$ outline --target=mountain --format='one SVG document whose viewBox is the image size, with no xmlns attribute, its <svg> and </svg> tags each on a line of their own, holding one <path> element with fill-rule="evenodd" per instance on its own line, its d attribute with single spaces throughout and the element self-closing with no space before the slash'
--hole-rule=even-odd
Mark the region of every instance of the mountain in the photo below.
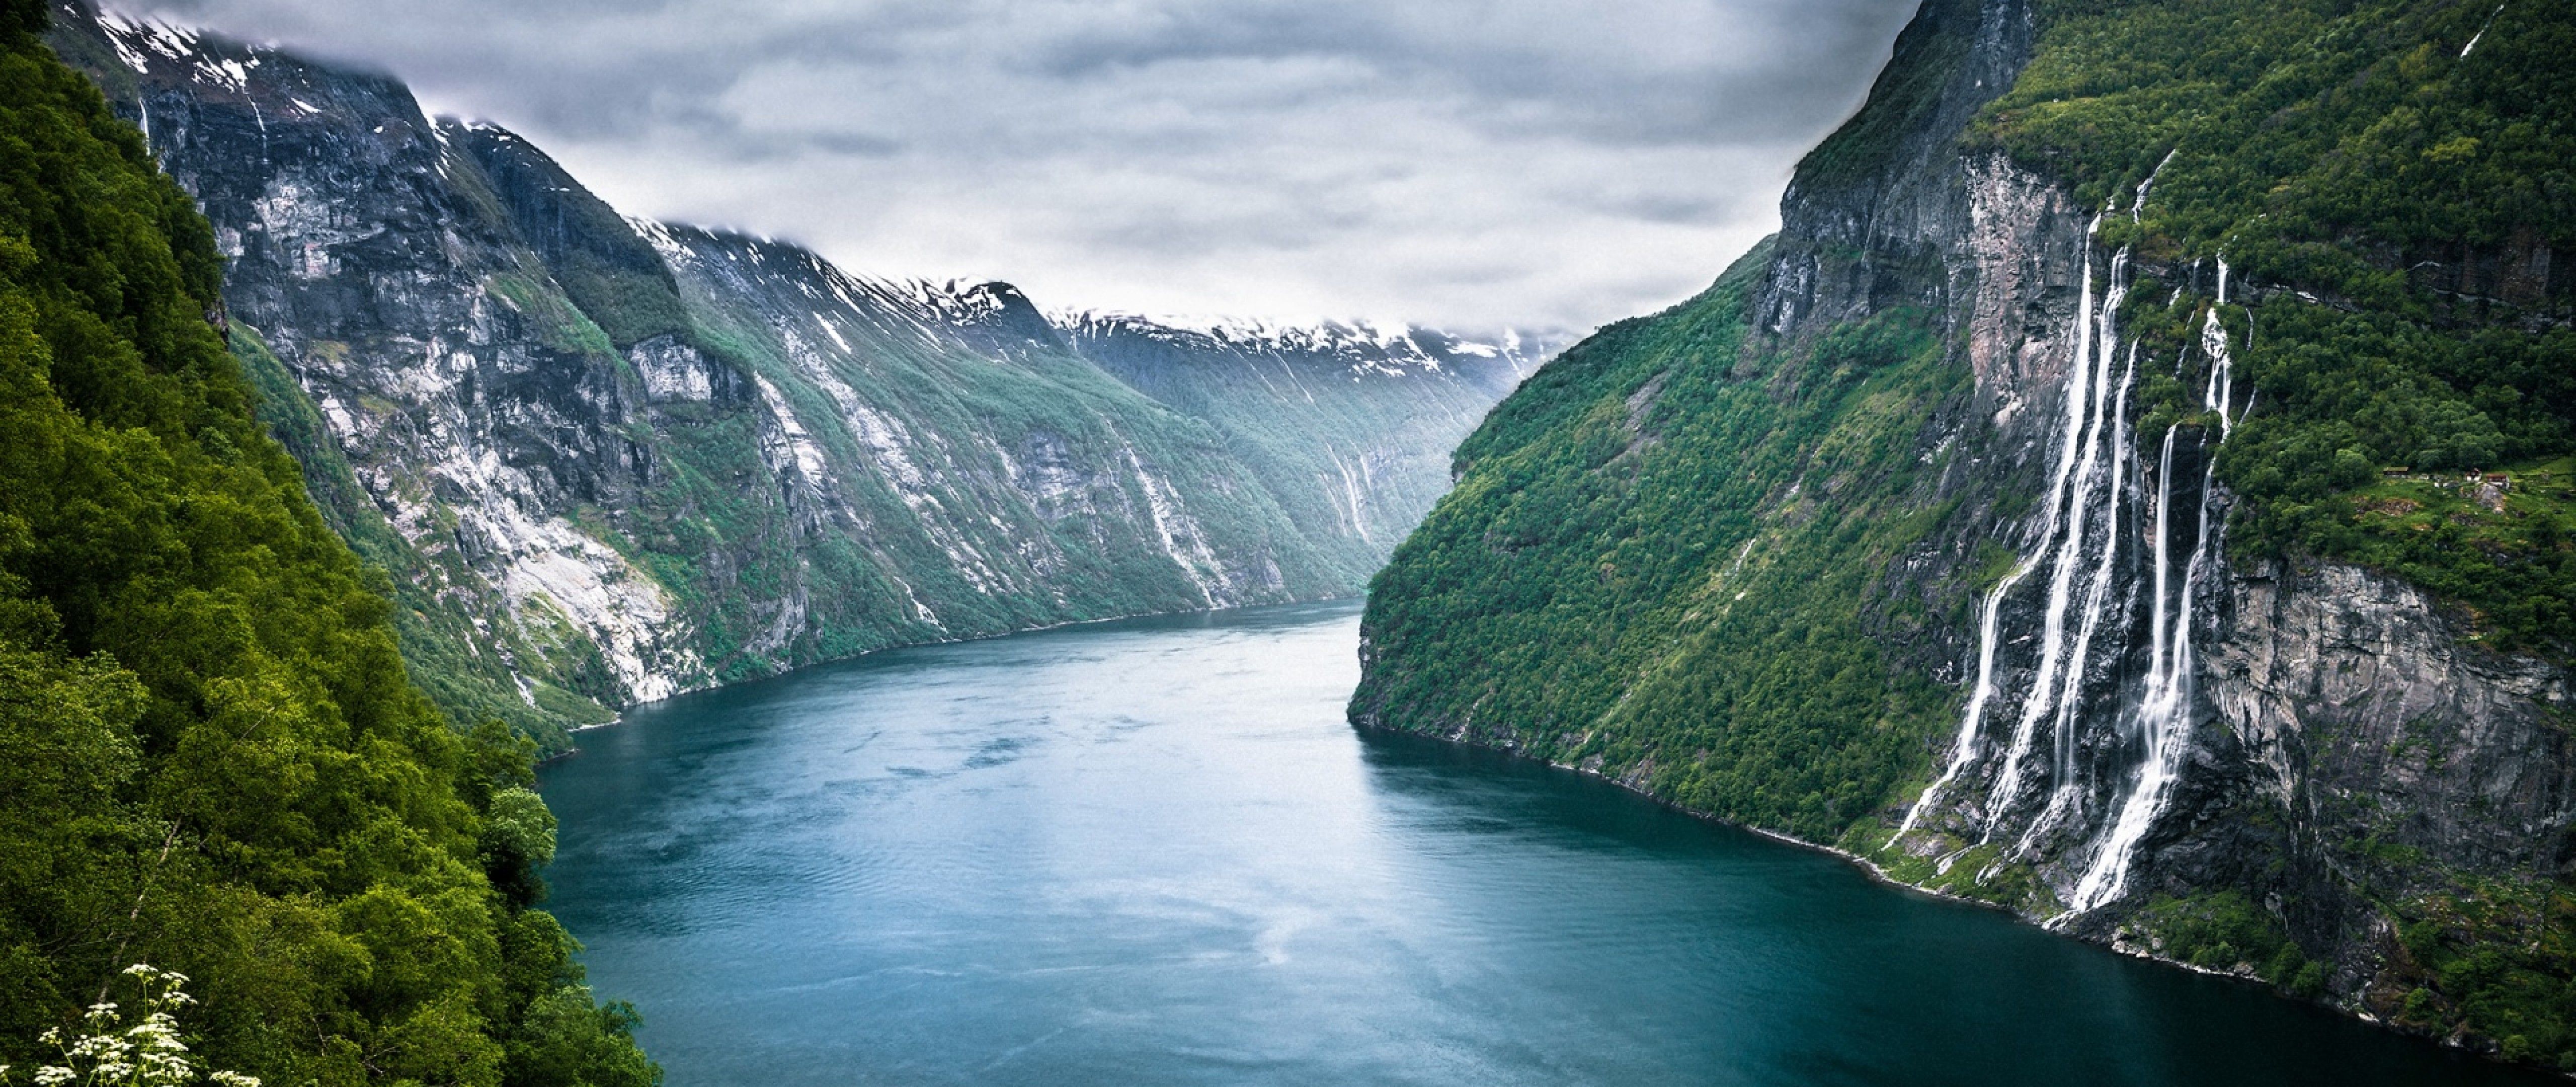
<svg viewBox="0 0 2576 1087">
<path fill-rule="evenodd" d="M 274 1083 L 418 1082 L 649 1087 L 661 1077 L 629 1037 L 632 1009 L 595 1004 L 564 929 L 535 906 L 555 824 L 533 791 L 532 746 L 492 724 L 461 735 L 405 676 L 379 574 L 365 567 L 308 502 L 302 473 L 251 412 L 256 395 L 225 343 L 217 234 L 89 83 L 36 40 L 47 9 L 33 0 L 0 1 L 0 624 L 0 1066 L 70 1065 L 78 1081 L 198 1082 L 208 1066 Z M 180 974 L 193 1003 L 172 1021 L 146 1020 L 154 988 L 137 963 Z"/>
<path fill-rule="evenodd" d="M 1159 322 L 1121 314 L 1079 313 L 1058 319 L 1067 341 L 1082 356 L 1148 397 L 1218 425 L 1297 524 L 1332 528 L 1312 534 L 1335 548 L 1344 567 L 1372 572 L 1449 488 L 1449 453 L 1490 407 L 1560 344 L 1508 332 L 1492 342 L 1471 341 L 1412 326 L 1329 323 L 1302 327 L 1225 321 Z M 1416 386 L 1418 394 L 1392 408 L 1381 389 L 1390 382 Z"/>
<path fill-rule="evenodd" d="M 1479 742 L 1600 774 L 1688 808 L 1846 851 L 1900 882 L 2000 905 L 2083 939 L 2224 972 L 2509 1059 L 2576 1067 L 2576 751 L 2569 734 L 2576 623 L 2576 330 L 2576 176 L 2576 19 L 2561 7 L 2396 1 L 2087 4 L 2066 0 L 1927 0 L 1859 113 L 1803 160 L 1782 205 L 1783 229 L 1685 304 L 1605 328 L 1531 376 L 1457 451 L 1458 486 L 1373 583 L 1353 721 Z"/>
<path fill-rule="evenodd" d="M 930 284 L 855 276 L 790 243 L 621 217 L 526 139 L 492 125 L 427 118 L 398 80 L 64 2 L 51 42 L 93 77 L 213 223 L 228 273 L 224 304 L 234 347 L 263 391 L 263 416 L 298 458 L 324 515 L 369 562 L 393 573 L 398 626 L 413 674 L 458 721 L 502 717 L 557 748 L 569 727 L 605 720 L 624 704 L 879 648 L 1123 615 L 1351 595 L 1448 483 L 1441 456 L 1536 358 L 1518 334 L 1487 345 L 1418 329 L 1283 333 L 1277 343 L 1228 340 L 1132 319 L 1053 319 L 1008 284 Z"/>
</svg>

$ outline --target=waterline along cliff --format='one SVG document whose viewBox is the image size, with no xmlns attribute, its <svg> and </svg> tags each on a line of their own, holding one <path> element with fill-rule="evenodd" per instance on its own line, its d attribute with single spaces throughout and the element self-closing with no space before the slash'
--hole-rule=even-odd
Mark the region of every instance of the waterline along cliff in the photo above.
<svg viewBox="0 0 2576 1087">
<path fill-rule="evenodd" d="M 155 158 L 205 209 L 227 267 L 224 307 L 233 348 L 261 389 L 264 418 L 296 455 L 325 517 L 369 562 L 393 573 L 397 624 L 414 675 L 457 720 L 505 719 L 549 744 L 636 701 L 880 648 L 1105 617 L 1353 595 L 1446 485 L 1446 452 L 1549 348 L 1545 337 L 1506 333 L 1484 341 L 1405 326 L 1182 327 L 1119 315 L 1048 314 L 1007 284 L 930 284 L 853 275 L 794 245 L 736 233 L 624 219 L 525 139 L 495 126 L 427 117 L 398 81 L 64 2 L 50 41 L 141 129 Z"/>
<path fill-rule="evenodd" d="M 1603 329 L 1525 382 L 1458 450 L 1458 485 L 1373 584 L 1354 721 L 1497 746 L 1599 773 L 1693 809 L 1853 852 L 1896 880 L 1997 904 L 2076 936 L 2264 983 L 2509 1060 L 2576 1067 L 2576 773 L 2569 663 L 2576 650 L 2576 335 L 2569 326 L 2576 230 L 2576 16 L 2554 5 L 2405 2 L 2084 5 L 2043 0 L 1928 0 L 1859 113 L 1804 160 L 1782 205 L 1783 229 L 1688 303 Z"/>
</svg>

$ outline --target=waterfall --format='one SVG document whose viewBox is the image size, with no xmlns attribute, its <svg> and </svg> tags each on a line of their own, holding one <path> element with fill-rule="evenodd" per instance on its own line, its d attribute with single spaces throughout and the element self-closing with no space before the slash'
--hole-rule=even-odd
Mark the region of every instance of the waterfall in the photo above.
<svg viewBox="0 0 2576 1087">
<path fill-rule="evenodd" d="M 2140 346 L 2122 343 L 2117 317 L 2128 288 L 2129 252 L 2113 254 L 2097 300 L 2093 256 L 2087 250 L 2053 475 L 2027 550 L 1980 602 L 1975 683 L 1945 770 L 1908 809 L 1889 846 L 1915 830 L 1924 814 L 1985 764 L 1997 739 L 2008 740 L 1973 819 L 1983 827 L 1979 843 L 1994 842 L 2043 775 L 2049 784 L 2046 804 L 2020 831 L 2008 856 L 2030 857 L 2051 828 L 2075 826 L 2091 845 L 2070 900 L 2079 913 L 2122 897 L 2141 843 L 2168 811 L 2188 757 L 2194 715 L 2196 596 L 2218 565 L 2224 531 L 2213 519 L 2214 454 L 2242 414 L 2234 410 L 2233 353 L 2219 308 L 2229 303 L 2231 268 L 2218 259 L 2218 301 L 2204 317 L 2198 346 L 2210 366 L 2201 407 L 2215 416 L 2216 435 L 2183 422 L 2167 427 L 2155 465 L 2151 501 L 2138 517 L 2127 513 L 2149 497 L 2142 464 L 2131 457 L 2130 398 L 2138 377 Z M 2148 651 L 2144 676 L 2127 673 L 2108 723 L 2135 761 L 2089 780 L 2079 760 L 2086 733 L 2087 691 L 2097 659 L 2128 660 L 2142 610 Z M 2200 489 L 2192 509 L 2194 541 L 2187 556 L 2174 555 L 2176 454 L 2187 439 L 2199 459 Z M 2039 574 L 2047 592 L 2031 629 L 2009 630 L 2001 619 L 2006 604 L 2026 582 Z M 2003 645 L 2035 640 L 2026 687 L 1997 676 Z M 2019 697 L 2014 726 L 1987 734 L 1997 701 Z M 2124 589 L 2123 554 L 2137 554 L 2147 568 Z M 2138 552 L 2123 549 L 2140 535 L 2148 537 Z M 2092 807 L 2107 789 L 2107 810 Z"/>
<path fill-rule="evenodd" d="M 2124 297 L 2128 252 L 2116 254 L 2100 308 L 2092 304 L 2090 274 L 2085 277 L 2086 299 L 2079 312 L 2077 367 L 2092 369 L 2090 407 L 2065 532 L 2055 551 L 2044 612 L 2039 668 L 2023 703 L 2020 720 L 2000 774 L 1988 798 L 1986 838 L 1990 840 L 1996 827 L 1994 818 L 2012 804 L 2023 790 L 2025 765 L 2037 741 L 2040 722 L 2062 714 L 2071 715 L 2082 677 L 2065 666 L 2080 649 L 2066 639 L 2068 612 L 2076 592 L 2078 575 L 2084 566 L 2091 495 L 2104 471 L 2106 458 L 2116 465 L 2120 453 L 2104 450 L 2106 431 L 2112 426 L 2110 367 L 2117 343 L 2116 312 Z M 2117 537 L 2105 528 L 2104 551 L 2116 551 Z M 2086 631 L 2098 624 L 2098 610 L 2088 606 Z M 2116 520 L 2116 503 L 2106 508 L 2106 521 Z M 2125 387 L 2118 391 L 2125 408 Z"/>
<path fill-rule="evenodd" d="M 2069 483 L 2075 474 L 2081 441 L 2090 414 L 2098 417 L 2092 385 L 2093 267 L 2089 245 L 2082 272 L 2075 360 L 2068 370 L 2072 383 L 2066 395 L 2064 426 L 2049 496 L 2035 545 L 1986 596 L 1982 605 L 1978 678 L 1946 771 L 1915 800 L 1889 845 L 1911 831 L 1925 807 L 1976 760 L 1984 715 L 1995 693 L 1994 678 L 1999 612 L 2008 594 L 2033 572 L 2056 539 Z M 2091 227 L 2098 231 L 2098 216 Z"/>
<path fill-rule="evenodd" d="M 2082 623 L 2072 645 L 2073 655 L 2056 698 L 2056 720 L 2053 732 L 2053 778 L 2055 785 L 2048 808 L 2028 827 L 2014 851 L 2026 854 L 2038 835 L 2072 810 L 2080 808 L 2084 794 L 2075 763 L 2083 681 L 2090 664 L 2091 652 L 2116 578 L 2121 537 L 2118 524 L 2126 495 L 2126 466 L 2130 434 L 2127 419 L 2128 395 L 2135 376 L 2136 348 L 2132 346 L 2111 414 L 2115 436 L 2108 449 L 2108 473 L 2114 483 L 2103 504 L 2098 538 L 2099 559 L 2087 589 Z M 2106 348 L 2112 335 L 2107 318 L 2104 323 Z"/>
<path fill-rule="evenodd" d="M 1948 767 L 1917 799 L 1887 843 L 1892 845 L 1912 831 L 1922 811 L 1932 799 L 1955 780 L 1958 775 L 1974 758 L 1985 710 L 1994 693 L 1994 677 L 1999 612 L 2002 601 L 2034 568 L 2034 562 L 2026 560 L 2019 564 L 1985 596 L 1981 606 L 1979 633 L 1979 667 L 1975 686 Z"/>
<path fill-rule="evenodd" d="M 2222 430 L 2222 441 L 2233 429 L 2228 409 L 2232 401 L 2232 356 L 2224 326 L 2219 317 L 2219 308 L 2227 304 L 2229 269 L 2223 256 L 2218 259 L 2218 301 L 2206 314 L 2202 332 L 2202 350 L 2212 361 L 2211 371 L 2204 397 L 2204 410 L 2218 412 Z"/>
<path fill-rule="evenodd" d="M 2200 576 L 2210 562 L 2216 536 L 2209 522 L 2210 469 L 2205 463 L 2197 513 L 2198 525 L 2194 550 L 2185 566 L 2181 592 L 2173 607 L 2170 633 L 2164 625 L 2165 541 L 2159 534 L 2154 662 L 2143 696 L 2132 717 L 2145 745 L 2138 778 L 2120 803 L 2117 817 L 2076 889 L 2071 909 L 2080 914 L 2121 896 L 2139 842 L 2166 810 L 2188 745 L 2194 689 L 2194 658 L 2191 639 L 2194 598 Z M 2160 483 L 2158 529 L 2165 527 L 2164 500 L 2169 494 L 2169 484 Z M 2174 434 L 2168 431 L 2163 465 L 2169 478 Z"/>
<path fill-rule="evenodd" d="M 2145 203 L 2151 188 L 2160 172 L 2179 154 L 2179 147 L 2170 149 L 2168 153 L 2139 185 L 2134 193 L 2130 211 L 2133 223 L 2141 222 Z"/>
<path fill-rule="evenodd" d="M 2195 677 L 2191 637 L 2198 580 L 2217 562 L 2224 532 L 2211 524 L 2210 495 L 2214 481 L 2214 458 L 2205 438 L 2199 442 L 2202 464 L 2194 551 L 2185 563 L 2180 595 L 2174 602 L 2170 630 L 2166 624 L 2168 506 L 2177 423 L 2165 436 L 2155 522 L 2155 603 L 2152 609 L 2151 669 L 2136 710 L 2123 721 L 2141 737 L 2145 748 L 2137 779 L 2119 803 L 2117 817 L 2073 893 L 2072 910 L 2080 913 L 2117 899 L 2124 892 L 2138 843 L 2166 811 L 2188 746 Z M 2212 373 L 2203 404 L 2219 416 L 2222 445 L 2234 422 L 2228 407 L 2232 394 L 2232 354 L 2214 306 L 2204 327 L 2203 347 L 2210 357 Z M 2223 258 L 2220 262 L 2220 299 L 2225 299 L 2227 271 Z"/>
</svg>

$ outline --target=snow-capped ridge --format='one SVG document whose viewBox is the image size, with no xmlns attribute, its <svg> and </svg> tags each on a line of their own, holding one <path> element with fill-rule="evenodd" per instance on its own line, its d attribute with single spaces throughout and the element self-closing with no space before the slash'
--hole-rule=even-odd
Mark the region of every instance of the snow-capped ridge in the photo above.
<svg viewBox="0 0 2576 1087">
<path fill-rule="evenodd" d="M 1536 368 L 1546 355 L 1531 348 L 1542 341 L 1552 345 L 1565 337 L 1527 334 L 1511 328 L 1489 338 L 1469 337 L 1403 321 L 1366 319 L 1290 321 L 1202 315 L 1155 315 L 1109 310 L 1052 311 L 1048 319 L 1077 338 L 1134 337 L 1175 346 L 1287 358 L 1331 359 L 1343 362 L 1353 376 L 1400 376 L 1410 373 L 1444 373 L 1464 365 L 1509 364 L 1517 378 Z"/>
</svg>

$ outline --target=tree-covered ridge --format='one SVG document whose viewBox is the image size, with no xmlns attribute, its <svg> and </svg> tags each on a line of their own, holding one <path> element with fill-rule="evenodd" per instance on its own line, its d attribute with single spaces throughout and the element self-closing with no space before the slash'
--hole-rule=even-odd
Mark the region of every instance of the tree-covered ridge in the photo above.
<svg viewBox="0 0 2576 1087">
<path fill-rule="evenodd" d="M 2576 659 L 2576 505 L 2569 502 L 2576 419 L 2576 274 L 2576 7 L 2523 0 L 2489 3 L 2200 0 L 2167 4 L 2044 3 L 2041 45 L 2017 86 L 1991 105 L 1972 137 L 2076 188 L 2080 201 L 2116 204 L 2152 176 L 2144 208 L 2107 219 L 2102 238 L 2172 267 L 2225 257 L 2241 281 L 2223 307 L 2204 278 L 2180 292 L 2141 282 L 2126 316 L 2154 357 L 2196 339 L 2210 306 L 2241 345 L 2235 380 L 2250 391 L 2249 415 L 2220 452 L 2219 477 L 2240 495 L 2229 542 L 2239 562 L 2301 553 L 2344 559 L 2399 576 L 2464 609 L 2479 640 L 2509 651 Z M 2566 880 L 2424 879 L 2424 862 L 2403 847 L 2370 843 L 2356 878 L 2394 890 L 2380 906 L 2402 936 L 2391 1018 L 2411 1028 L 2495 1039 L 2505 1057 L 2576 1066 L 2576 894 Z M 2147 412 L 2170 420 L 2198 412 L 2197 385 L 2175 379 L 2140 389 Z M 2282 943 L 2251 911 L 2222 909 L 2234 948 Z M 2503 493 L 2465 480 L 2492 471 L 2510 479 Z"/>
<path fill-rule="evenodd" d="M 530 791 L 527 746 L 495 727 L 461 737 L 408 681 L 388 622 L 382 577 L 363 568 L 306 501 L 299 470 L 252 416 L 252 394 L 221 333 L 220 266 L 210 228 L 89 84 L 36 42 L 46 5 L 8 0 L 0 52 L 0 1064 L 31 1064 L 45 1028 L 71 1024 L 129 962 L 146 961 L 193 976 L 192 1048 L 214 1064 L 274 1083 L 644 1084 L 659 1077 L 626 1036 L 632 1013 L 592 1002 L 563 930 L 531 904 L 543 893 L 534 873 L 551 851 L 552 821 Z"/>
<path fill-rule="evenodd" d="M 2576 446 L 2576 273 L 2576 78 L 2576 8 L 2544 2 L 2435 3 L 2424 0 L 2200 0 L 2158 4 L 2042 3 L 2040 44 L 2020 81 L 1990 107 L 1970 137 L 2069 185 L 2087 206 L 2120 205 L 2101 230 L 2103 245 L 2134 245 L 2142 258 L 2173 268 L 2225 258 L 2240 281 L 2219 318 L 2243 344 L 2235 382 L 2252 393 L 2251 415 L 2221 456 L 2221 478 L 2245 498 L 2232 539 L 2240 558 L 2292 550 L 2350 559 L 2396 574 L 2471 608 L 2491 641 L 2565 657 L 2576 650 L 2576 517 L 2562 500 L 2567 475 L 2543 470 Z M 2154 356 L 2173 357 L 2198 339 L 2216 282 L 2205 273 L 2180 295 L 2177 284 L 2141 281 L 2126 316 Z M 2379 494 L 2381 470 L 2400 466 L 2424 474 L 2514 470 L 2521 494 L 2492 512 L 2421 487 Z M 2171 419 L 2198 412 L 2199 384 L 2159 379 L 2140 390 L 2144 406 Z M 2152 176 L 2148 199 L 2133 220 L 2129 195 Z M 2431 503 L 2457 516 L 2407 517 Z"/>
<path fill-rule="evenodd" d="M 1878 572 L 1938 523 L 1941 511 L 1909 508 L 1909 495 L 1931 466 L 1913 456 L 1925 420 L 1967 386 L 1968 374 L 1947 363 L 1922 314 L 1899 311 L 1836 332 L 1796 352 L 1742 365 L 1747 293 L 1768 259 L 1767 245 L 1746 256 L 1707 293 L 1662 314 L 1613 324 L 1542 369 L 1460 448 L 1461 483 L 1371 585 L 1366 674 L 1352 704 L 1359 720 L 1409 727 L 1433 721 L 1552 762 L 1614 769 L 1659 797 L 1761 826 L 1828 841 L 1880 803 L 1917 762 L 1920 738 L 1952 701 L 1948 690 L 1890 660 L 1874 635 L 1924 618 L 1880 597 Z"/>
</svg>

